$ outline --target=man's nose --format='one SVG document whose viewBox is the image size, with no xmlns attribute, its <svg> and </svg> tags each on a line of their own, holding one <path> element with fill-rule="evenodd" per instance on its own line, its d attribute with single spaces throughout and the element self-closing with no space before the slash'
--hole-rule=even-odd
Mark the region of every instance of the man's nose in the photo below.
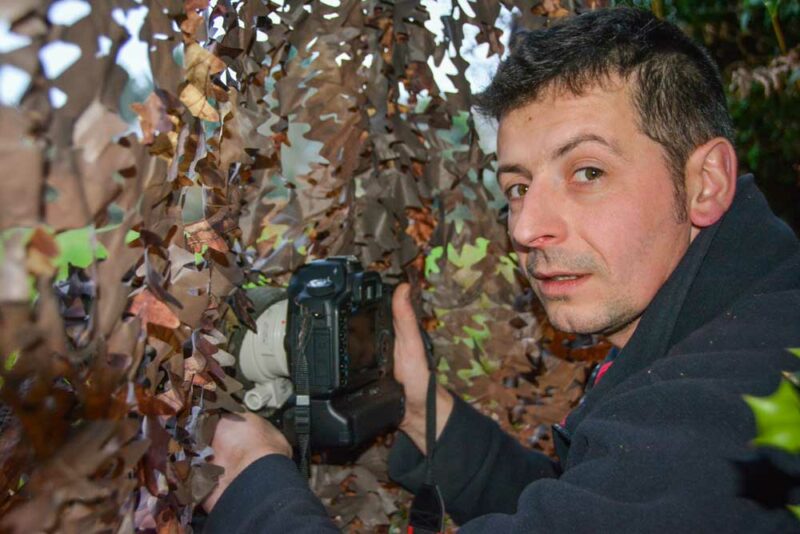
<svg viewBox="0 0 800 534">
<path fill-rule="evenodd" d="M 529 186 L 520 206 L 517 211 L 510 213 L 509 222 L 509 233 L 514 242 L 520 246 L 527 248 L 538 248 L 560 244 L 565 239 L 566 233 L 565 203 L 560 200 L 556 191 L 543 180 L 539 181 L 534 180 Z"/>
</svg>

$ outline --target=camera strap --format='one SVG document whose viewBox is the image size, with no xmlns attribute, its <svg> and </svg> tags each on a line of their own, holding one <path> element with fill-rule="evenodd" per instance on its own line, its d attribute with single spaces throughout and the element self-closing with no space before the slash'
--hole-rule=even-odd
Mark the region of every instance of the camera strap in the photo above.
<svg viewBox="0 0 800 534">
<path fill-rule="evenodd" d="M 296 354 L 293 362 L 295 383 L 295 393 L 294 424 L 298 450 L 298 469 L 306 478 L 310 478 L 310 427 L 311 423 L 310 388 L 310 381 L 307 354 L 307 347 L 310 337 L 310 326 L 311 318 L 310 313 L 306 306 L 300 304 L 301 316 L 301 325 L 298 335 L 298 345 L 300 349 Z"/>
<path fill-rule="evenodd" d="M 426 458 L 425 481 L 416 494 L 409 513 L 409 521 L 407 534 L 438 534 L 443 532 L 445 511 L 442 496 L 435 479 L 433 468 L 433 460 L 435 452 L 436 438 L 436 371 L 431 342 L 426 332 L 421 331 L 426 350 L 430 372 L 428 382 L 426 401 Z"/>
</svg>

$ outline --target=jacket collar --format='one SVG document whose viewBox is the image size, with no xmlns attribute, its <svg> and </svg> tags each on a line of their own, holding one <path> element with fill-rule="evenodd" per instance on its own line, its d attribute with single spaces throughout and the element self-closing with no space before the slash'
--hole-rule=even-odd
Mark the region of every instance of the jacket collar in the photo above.
<svg viewBox="0 0 800 534">
<path fill-rule="evenodd" d="M 681 261 L 646 309 L 633 336 L 619 354 L 603 380 L 588 393 L 583 404 L 569 419 L 570 424 L 580 420 L 591 405 L 626 378 L 650 365 L 667 354 L 672 347 L 722 312 L 739 297 L 745 295 L 768 273 L 800 249 L 797 238 L 788 226 L 772 214 L 763 195 L 756 186 L 752 174 L 738 178 L 737 191 L 732 206 L 719 222 L 701 231 L 692 243 Z"/>
</svg>

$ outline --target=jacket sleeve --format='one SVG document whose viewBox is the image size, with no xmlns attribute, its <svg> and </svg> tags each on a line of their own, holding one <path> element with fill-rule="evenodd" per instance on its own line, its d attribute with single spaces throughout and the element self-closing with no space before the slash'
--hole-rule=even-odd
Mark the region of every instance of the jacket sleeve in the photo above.
<svg viewBox="0 0 800 534">
<path fill-rule="evenodd" d="M 737 367 L 742 380 L 733 384 L 718 380 L 721 373 L 713 369 L 702 375 L 687 376 L 678 369 L 669 377 L 654 370 L 646 372 L 648 383 L 616 392 L 572 428 L 572 439 L 563 474 L 543 455 L 525 449 L 490 420 L 458 400 L 439 442 L 434 469 L 449 512 L 464 534 L 583 532 L 799 532 L 800 524 L 784 507 L 800 500 L 800 456 L 776 455 L 764 458 L 747 446 L 755 431 L 752 415 L 740 396 L 744 392 L 766 395 L 777 387 L 777 380 L 762 388 L 754 388 L 745 376 L 757 373 L 758 361 L 750 369 L 739 361 Z M 205 532 L 245 533 L 258 532 L 321 533 L 338 531 L 289 458 L 271 454 L 257 461 L 237 477 L 218 502 L 207 521 Z M 406 438 L 399 439 L 389 463 L 393 477 L 413 490 L 423 478 L 424 458 Z M 730 357 L 705 353 L 701 356 L 712 366 L 731 368 Z M 776 487 L 786 491 L 775 498 Z"/>
<path fill-rule="evenodd" d="M 301 476 L 292 460 L 282 455 L 274 454 L 263 457 L 249 466 L 233 480 L 232 484 L 225 490 L 206 520 L 203 532 L 209 534 L 251 534 L 263 532 L 280 532 L 288 534 L 319 534 L 340 532 L 331 520 L 318 498 L 312 493 L 306 480 Z"/>
<path fill-rule="evenodd" d="M 475 517 L 496 512 L 512 513 L 516 510 L 518 498 L 526 486 L 536 479 L 556 477 L 558 473 L 558 465 L 543 454 L 524 448 L 518 441 L 502 431 L 494 421 L 478 412 L 454 394 L 454 409 L 438 441 L 434 458 L 434 474 L 445 502 L 446 510 L 456 522 L 463 523 Z M 425 473 L 425 459 L 419 450 L 405 434 L 400 433 L 390 455 L 389 464 L 390 476 L 413 493 L 417 491 L 423 482 Z"/>
</svg>

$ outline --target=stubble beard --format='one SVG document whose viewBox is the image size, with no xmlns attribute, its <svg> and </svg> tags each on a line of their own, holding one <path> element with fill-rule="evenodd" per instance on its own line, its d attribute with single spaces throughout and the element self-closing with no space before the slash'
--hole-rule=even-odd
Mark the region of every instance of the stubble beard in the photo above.
<svg viewBox="0 0 800 534">
<path fill-rule="evenodd" d="M 537 281 L 533 274 L 538 271 L 562 271 L 589 274 L 595 276 L 608 276 L 604 269 L 590 255 L 574 255 L 555 250 L 545 251 L 532 249 L 528 256 L 525 267 L 525 274 L 539 300 L 544 307 L 550 322 L 556 329 L 567 333 L 609 335 L 619 332 L 641 316 L 642 311 L 637 309 L 623 293 L 615 297 L 591 307 L 596 312 L 589 316 L 576 310 L 563 315 L 558 312 L 558 308 L 570 306 L 572 297 L 568 296 L 547 297 L 539 291 Z"/>
</svg>

